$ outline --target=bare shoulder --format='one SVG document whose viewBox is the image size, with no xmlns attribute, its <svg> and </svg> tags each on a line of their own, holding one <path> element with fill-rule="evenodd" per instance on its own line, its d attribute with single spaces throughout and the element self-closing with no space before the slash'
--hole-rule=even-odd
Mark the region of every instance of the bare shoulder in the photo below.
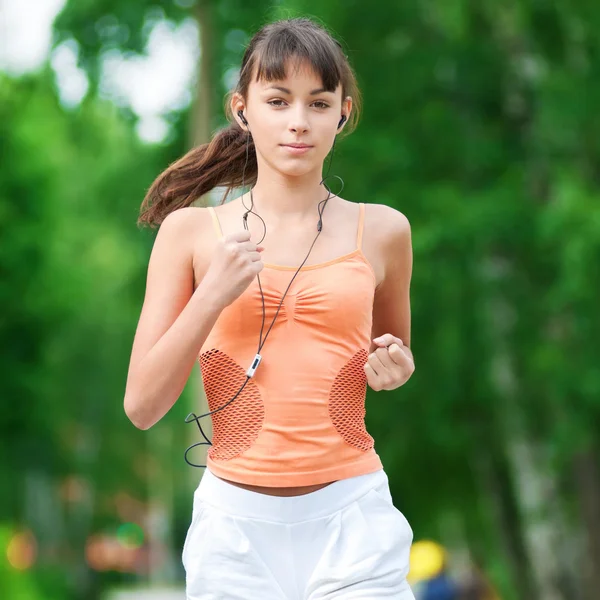
<svg viewBox="0 0 600 600">
<path fill-rule="evenodd" d="M 159 234 L 183 242 L 189 242 L 195 247 L 197 241 L 206 238 L 212 226 L 212 221 L 207 207 L 184 207 L 175 210 L 167 215 L 160 226 Z"/>
<path fill-rule="evenodd" d="M 207 208 L 201 207 L 184 207 L 175 210 L 167 215 L 160 225 L 155 241 L 155 251 L 163 253 L 172 259 L 178 259 L 186 262 L 196 271 L 199 257 L 205 255 L 208 249 L 208 242 L 210 238 L 211 218 Z"/>
<path fill-rule="evenodd" d="M 392 207 L 382 204 L 367 204 L 365 211 L 365 246 L 369 247 L 374 260 L 384 267 L 378 271 L 383 275 L 387 269 L 392 268 L 400 262 L 410 261 L 412 253 L 411 228 L 410 222 L 404 213 Z"/>
<path fill-rule="evenodd" d="M 188 207 L 184 207 L 175 210 L 167 215 L 160 225 L 159 234 L 172 236 L 183 235 L 191 235 L 203 221 L 207 221 L 208 212 L 206 208 Z"/>
<path fill-rule="evenodd" d="M 207 270 L 218 240 L 214 227 L 213 219 L 207 207 L 185 207 L 171 213 L 169 217 L 174 216 L 174 222 L 172 226 L 174 243 L 177 243 L 178 235 L 183 237 L 186 241 L 185 245 L 190 253 L 190 260 L 193 273 L 193 289 L 195 290 Z"/>
<path fill-rule="evenodd" d="M 367 204 L 365 212 L 365 227 L 375 231 L 379 239 L 385 243 L 393 243 L 409 237 L 411 233 L 411 227 L 408 219 L 405 214 L 394 208 L 383 204 Z"/>
<path fill-rule="evenodd" d="M 187 242 L 189 238 L 190 226 L 187 210 L 182 208 L 169 213 L 160 224 L 154 240 L 153 254 L 160 252 L 180 255 L 189 252 L 190 248 Z"/>
</svg>

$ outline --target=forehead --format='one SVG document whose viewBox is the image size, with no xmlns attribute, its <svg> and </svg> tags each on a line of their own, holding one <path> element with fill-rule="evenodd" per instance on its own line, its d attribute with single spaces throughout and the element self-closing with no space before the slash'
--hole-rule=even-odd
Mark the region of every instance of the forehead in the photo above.
<svg viewBox="0 0 600 600">
<path fill-rule="evenodd" d="M 250 85 L 260 92 L 274 86 L 284 87 L 292 91 L 303 91 L 309 87 L 311 91 L 324 88 L 323 81 L 316 69 L 308 60 L 299 58 L 289 58 L 284 63 L 284 71 L 280 77 L 274 76 L 270 77 L 263 71 L 262 76 L 258 80 L 257 75 L 259 68 L 259 61 L 255 66 Z M 323 90 L 332 92 L 335 90 Z"/>
</svg>

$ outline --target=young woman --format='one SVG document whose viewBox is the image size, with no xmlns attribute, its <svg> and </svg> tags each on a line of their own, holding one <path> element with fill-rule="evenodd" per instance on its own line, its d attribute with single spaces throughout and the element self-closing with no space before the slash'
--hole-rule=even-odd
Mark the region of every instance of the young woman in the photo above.
<svg viewBox="0 0 600 600">
<path fill-rule="evenodd" d="M 146 294 L 133 348 L 125 396 L 125 412 L 136 426 L 145 430 L 161 419 L 178 399 L 195 362 L 199 359 L 214 432 L 205 472 L 194 495 L 193 512 L 183 551 L 188 600 L 414 599 L 406 578 L 413 530 L 393 504 L 386 475 L 364 423 L 366 386 L 385 391 L 404 385 L 414 370 L 410 341 L 409 288 L 412 260 L 409 222 L 400 212 L 383 205 L 348 201 L 331 193 L 321 177 L 325 160 L 338 134 L 356 126 L 360 98 L 353 72 L 338 42 L 324 28 L 305 18 L 269 23 L 254 36 L 244 55 L 238 86 L 228 100 L 231 125 L 217 134 L 210 143 L 193 149 L 156 179 L 142 205 L 141 223 L 161 224 L 150 259 Z M 248 184 L 251 191 L 217 207 L 191 207 L 198 198 L 218 185 L 231 189 Z"/>
</svg>

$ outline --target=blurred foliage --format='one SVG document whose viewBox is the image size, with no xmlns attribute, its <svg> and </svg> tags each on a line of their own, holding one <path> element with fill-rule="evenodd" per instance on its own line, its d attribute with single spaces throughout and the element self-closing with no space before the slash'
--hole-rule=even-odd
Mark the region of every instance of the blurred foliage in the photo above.
<svg viewBox="0 0 600 600">
<path fill-rule="evenodd" d="M 151 234 L 135 230 L 136 211 L 151 180 L 187 146 L 186 113 L 174 116 L 175 135 L 168 145 L 145 146 L 134 136 L 134 116 L 97 95 L 103 52 L 142 53 L 152 26 L 165 17 L 176 22 L 204 15 L 211 18 L 214 109 L 210 128 L 221 124 L 226 71 L 239 64 L 246 40 L 266 19 L 309 14 L 323 21 L 342 40 L 361 84 L 366 108 L 359 129 L 336 149 L 332 171 L 345 178 L 347 199 L 388 204 L 404 212 L 412 223 L 414 252 L 412 346 L 418 368 L 410 382 L 395 392 L 368 393 L 367 424 L 389 474 L 394 499 L 414 527 L 415 537 L 440 539 L 451 549 L 471 552 L 482 562 L 507 600 L 592 599 L 600 584 L 600 475 L 598 469 L 598 433 L 600 429 L 600 321 L 596 307 L 600 274 L 600 208 L 598 184 L 600 121 L 597 115 L 600 7 L 592 3 L 448 0 L 365 3 L 347 0 L 342 11 L 336 2 L 239 2 L 70 0 L 56 22 L 55 43 L 74 38 L 93 90 L 77 110 L 68 112 L 58 103 L 50 70 L 13 80 L 0 74 L 0 256 L 1 340 L 5 349 L 0 390 L 4 402 L 0 447 L 9 460 L 1 468 L 0 518 L 31 528 L 40 543 L 36 586 L 14 598 L 35 598 L 35 588 L 56 590 L 56 597 L 95 598 L 109 584 L 129 577 L 115 572 L 93 574 L 85 562 L 85 541 L 91 533 L 113 529 L 122 521 L 114 499 L 119 492 L 148 503 L 157 480 L 172 502 L 173 553 L 177 559 L 189 517 L 190 491 L 172 483 L 192 478 L 182 459 L 186 396 L 152 432 L 138 432 L 123 415 L 122 398 L 132 339 L 142 301 Z M 66 482 L 75 477 L 80 484 L 74 501 Z M 0 585 L 7 570 L 0 564 Z"/>
</svg>

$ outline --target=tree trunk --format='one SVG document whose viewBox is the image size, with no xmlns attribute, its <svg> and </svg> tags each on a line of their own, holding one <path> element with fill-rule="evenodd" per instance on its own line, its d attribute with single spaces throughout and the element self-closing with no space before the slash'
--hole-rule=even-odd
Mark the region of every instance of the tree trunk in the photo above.
<svg viewBox="0 0 600 600">
<path fill-rule="evenodd" d="M 600 480 L 595 450 L 591 448 L 575 457 L 573 462 L 575 483 L 580 503 L 581 515 L 587 537 L 587 559 L 584 563 L 584 571 L 582 575 L 586 581 L 587 600 L 592 600 L 598 597 L 598 590 L 600 590 Z"/>
<path fill-rule="evenodd" d="M 196 90 L 190 114 L 188 137 L 188 147 L 208 142 L 211 134 L 211 120 L 213 112 L 213 98 L 214 84 L 212 75 L 214 67 L 214 20 L 212 2 L 203 1 L 197 3 L 195 10 L 195 16 L 198 24 L 200 51 L 199 69 L 196 81 Z"/>
<path fill-rule="evenodd" d="M 195 12 L 199 33 L 200 55 L 198 75 L 196 82 L 196 91 L 190 113 L 188 147 L 208 142 L 211 135 L 211 120 L 213 112 L 213 92 L 215 84 L 213 80 L 214 65 L 215 23 L 213 3 L 209 0 L 196 3 Z M 190 377 L 191 399 L 191 412 L 198 414 L 206 414 L 209 410 L 202 383 L 199 369 L 193 369 Z M 188 459 L 195 464 L 206 464 L 208 446 L 198 446 L 188 453 Z M 187 424 L 189 430 L 186 447 L 203 440 L 196 423 Z M 204 470 L 199 468 L 188 467 L 190 491 L 196 488 Z M 212 431 L 211 420 L 207 417 L 200 422 L 208 438 L 212 439 Z M 207 205 L 207 196 L 197 199 L 196 204 Z"/>
</svg>

